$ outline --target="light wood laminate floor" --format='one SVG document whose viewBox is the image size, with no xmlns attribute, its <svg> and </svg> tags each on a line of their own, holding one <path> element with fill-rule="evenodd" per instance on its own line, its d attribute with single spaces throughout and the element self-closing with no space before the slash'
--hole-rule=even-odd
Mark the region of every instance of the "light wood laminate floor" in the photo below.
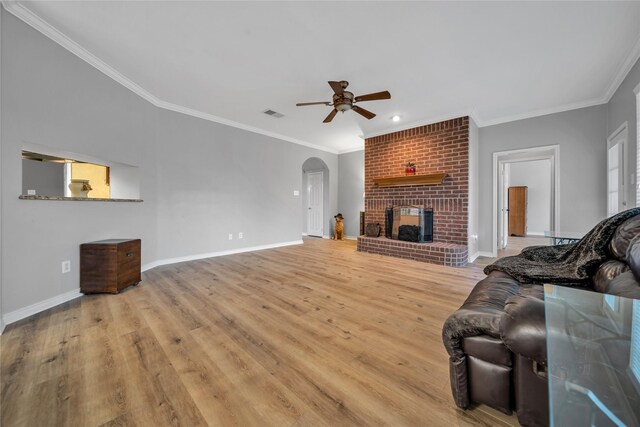
<svg viewBox="0 0 640 427">
<path fill-rule="evenodd" d="M 491 426 L 515 422 L 513 417 L 501 416 L 486 408 L 463 411 L 456 408 L 450 395 L 447 356 L 441 341 L 441 326 L 448 315 L 459 307 L 477 281 L 484 276 L 478 265 L 458 269 L 357 252 L 353 241 L 331 241 L 308 238 L 303 245 L 202 260 L 158 267 L 143 274 L 143 282 L 119 295 L 88 295 L 8 326 L 1 338 L 1 426 L 95 426 L 108 425 L 167 426 L 308 426 L 375 425 L 404 426 Z"/>
<path fill-rule="evenodd" d="M 497 259 L 503 257 L 517 255 L 526 247 L 533 246 L 547 246 L 552 244 L 552 240 L 548 238 L 537 236 L 517 237 L 511 235 L 508 239 L 508 244 L 506 248 L 497 250 L 497 258 L 489 257 L 480 257 L 475 260 L 474 265 L 483 267 L 492 263 Z"/>
</svg>

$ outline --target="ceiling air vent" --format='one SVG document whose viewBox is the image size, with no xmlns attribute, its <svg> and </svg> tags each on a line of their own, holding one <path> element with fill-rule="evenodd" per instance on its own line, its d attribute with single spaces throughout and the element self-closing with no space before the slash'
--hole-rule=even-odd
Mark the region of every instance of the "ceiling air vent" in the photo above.
<svg viewBox="0 0 640 427">
<path fill-rule="evenodd" d="M 271 110 L 272 109 L 268 109 L 263 112 L 263 113 L 273 117 L 278 118 L 284 117 L 284 115 L 275 111 Z"/>
</svg>

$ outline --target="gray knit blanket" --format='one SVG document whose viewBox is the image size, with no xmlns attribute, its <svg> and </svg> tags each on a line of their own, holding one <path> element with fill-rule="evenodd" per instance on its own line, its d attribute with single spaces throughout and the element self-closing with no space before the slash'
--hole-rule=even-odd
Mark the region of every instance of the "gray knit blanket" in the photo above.
<svg viewBox="0 0 640 427">
<path fill-rule="evenodd" d="M 548 246 L 537 246 L 525 248 L 519 255 L 501 258 L 484 269 L 484 273 L 488 274 L 493 271 L 503 271 L 522 283 L 557 283 L 579 285 L 587 285 L 595 269 L 609 257 L 607 247 L 617 227 L 628 219 L 640 214 L 640 208 L 632 208 L 604 220 L 598 224 L 578 242 L 566 245 Z"/>
</svg>

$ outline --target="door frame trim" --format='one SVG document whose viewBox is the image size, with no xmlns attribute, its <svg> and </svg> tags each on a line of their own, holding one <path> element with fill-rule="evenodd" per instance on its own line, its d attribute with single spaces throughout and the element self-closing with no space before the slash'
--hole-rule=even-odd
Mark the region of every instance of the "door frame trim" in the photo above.
<svg viewBox="0 0 640 427">
<path fill-rule="evenodd" d="M 622 201 L 619 200 L 619 209 L 622 202 L 623 204 L 622 210 L 627 209 L 628 204 L 627 195 L 627 182 L 629 181 L 629 177 L 627 177 L 627 167 L 629 134 L 628 129 L 628 121 L 624 121 L 614 132 L 612 132 L 607 139 L 607 143 L 606 148 L 607 152 L 606 156 L 607 162 L 606 186 L 605 191 L 605 199 L 607 202 L 607 214 L 608 212 L 608 191 L 609 187 L 608 154 L 610 148 L 621 142 L 616 142 L 620 139 L 623 144 L 622 157 L 622 161 L 620 165 L 621 172 L 619 174 L 622 178 L 622 191 L 619 191 L 619 196 L 622 195 Z"/>
<path fill-rule="evenodd" d="M 550 226 L 551 230 L 555 230 L 559 227 L 560 211 L 559 195 L 560 191 L 560 146 L 557 144 L 545 146 L 525 148 L 521 149 L 495 152 L 493 153 L 492 178 L 492 256 L 496 258 L 497 252 L 499 235 L 498 231 L 498 212 L 500 200 L 498 194 L 501 190 L 498 185 L 499 181 L 499 167 L 501 163 L 513 163 L 518 162 L 551 159 L 551 207 Z"/>
<path fill-rule="evenodd" d="M 499 215 L 497 220 L 498 224 L 497 233 L 498 231 L 497 249 L 502 249 L 508 245 L 508 213 L 506 216 L 504 213 L 503 209 L 508 208 L 508 189 L 510 185 L 510 179 L 505 180 L 505 174 L 500 172 L 504 172 L 508 169 L 507 166 L 510 166 L 510 162 L 498 161 L 498 179 L 497 177 L 499 193 L 497 197 L 498 206 L 497 211 Z M 507 200 L 505 204 L 504 196 L 505 192 L 507 195 Z M 506 228 L 506 235 L 502 235 L 502 234 Z M 506 242 L 503 248 L 502 241 Z M 506 227 L 505 224 L 505 215 L 506 217 Z M 510 177 L 510 171 L 507 175 Z M 503 213 L 500 215 L 501 210 Z"/>
</svg>

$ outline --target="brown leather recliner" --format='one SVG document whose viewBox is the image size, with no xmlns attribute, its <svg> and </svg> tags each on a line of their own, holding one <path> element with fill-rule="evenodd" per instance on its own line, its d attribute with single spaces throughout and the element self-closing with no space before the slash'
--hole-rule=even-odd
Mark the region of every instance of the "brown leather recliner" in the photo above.
<svg viewBox="0 0 640 427">
<path fill-rule="evenodd" d="M 463 305 L 447 319 L 443 328 L 443 340 L 450 357 L 450 378 L 453 397 L 457 406 L 464 409 L 474 404 L 485 404 L 507 414 L 515 410 L 522 426 L 547 426 L 549 422 L 548 382 L 546 375 L 546 336 L 543 289 L 541 284 L 523 285 L 506 273 L 494 271 L 476 285 Z M 586 288 L 594 291 L 640 299 L 640 214 L 627 220 L 617 228 L 608 246 L 610 258 L 595 269 Z M 452 325 L 456 325 L 456 330 L 465 330 L 464 334 L 451 334 Z"/>
</svg>

